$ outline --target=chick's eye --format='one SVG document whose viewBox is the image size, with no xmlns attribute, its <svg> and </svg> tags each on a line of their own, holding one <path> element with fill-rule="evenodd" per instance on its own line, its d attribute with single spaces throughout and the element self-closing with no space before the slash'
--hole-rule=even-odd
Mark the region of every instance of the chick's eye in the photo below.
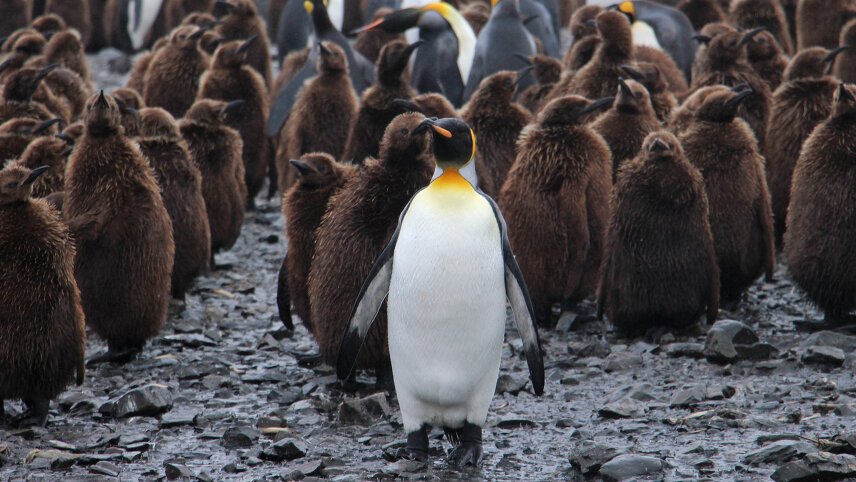
<svg viewBox="0 0 856 482">
<path fill-rule="evenodd" d="M 406 128 L 403 128 L 399 130 L 400 134 L 405 135 L 409 132 L 408 131 Z"/>
</svg>

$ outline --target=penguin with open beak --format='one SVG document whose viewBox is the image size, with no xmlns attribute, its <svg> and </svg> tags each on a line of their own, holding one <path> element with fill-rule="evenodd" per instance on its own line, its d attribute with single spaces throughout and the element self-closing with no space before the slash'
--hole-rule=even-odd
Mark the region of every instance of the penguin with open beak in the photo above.
<svg viewBox="0 0 856 482">
<path fill-rule="evenodd" d="M 454 467 L 479 464 L 482 452 L 482 431 L 498 377 L 506 319 L 506 299 L 510 302 L 521 335 L 535 394 L 543 394 L 544 366 L 532 305 L 524 280 L 510 248 L 505 222 L 496 204 L 462 176 L 460 170 L 473 161 L 477 143 L 472 129 L 458 118 L 425 119 L 412 135 L 432 134 L 435 163 L 444 172 L 413 197 L 401 214 L 396 231 L 371 270 L 359 294 L 340 349 L 336 371 L 342 380 L 349 376 L 364 339 L 384 300 L 388 298 L 388 341 L 395 385 L 408 442 L 401 455 L 415 460 L 428 460 L 429 426 L 442 426 L 454 447 L 447 460 Z"/>
</svg>

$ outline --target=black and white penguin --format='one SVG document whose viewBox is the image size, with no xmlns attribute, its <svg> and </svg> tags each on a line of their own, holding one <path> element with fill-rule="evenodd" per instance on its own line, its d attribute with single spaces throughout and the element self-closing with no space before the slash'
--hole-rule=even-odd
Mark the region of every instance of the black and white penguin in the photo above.
<svg viewBox="0 0 856 482">
<path fill-rule="evenodd" d="M 277 49 L 280 63 L 288 53 L 308 47 L 313 45 L 314 31 L 310 12 L 314 7 L 311 2 L 289 1 L 285 5 L 278 21 L 276 40 Z M 341 32 L 343 23 L 345 10 L 345 0 L 323 0 L 332 25 Z"/>
<path fill-rule="evenodd" d="M 408 440 L 402 456 L 420 460 L 427 460 L 429 426 L 443 426 L 450 441 L 456 446 L 448 458 L 452 466 L 478 465 L 482 452 L 482 432 L 499 373 L 506 318 L 506 300 L 510 301 L 521 334 L 535 394 L 541 395 L 544 385 L 544 367 L 532 305 L 520 270 L 511 251 L 504 220 L 496 204 L 463 177 L 458 170 L 473 162 L 476 149 L 474 132 L 465 122 L 454 118 L 425 119 L 415 132 L 429 130 L 433 137 L 433 151 L 436 163 L 444 173 L 413 197 L 400 216 L 397 230 L 371 270 L 361 290 L 339 353 L 337 370 L 340 378 L 348 378 L 366 334 L 384 300 L 388 298 L 388 341 L 395 385 Z"/>
</svg>

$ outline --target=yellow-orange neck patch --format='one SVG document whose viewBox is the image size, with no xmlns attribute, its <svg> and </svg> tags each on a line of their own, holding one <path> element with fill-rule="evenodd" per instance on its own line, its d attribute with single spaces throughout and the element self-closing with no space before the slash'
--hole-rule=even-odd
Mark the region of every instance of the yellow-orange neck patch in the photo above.
<svg viewBox="0 0 856 482">
<path fill-rule="evenodd" d="M 474 191 L 473 187 L 467 179 L 462 176 L 457 169 L 451 168 L 444 170 L 443 174 L 433 181 L 431 185 L 432 188 L 447 190 L 465 190 Z"/>
</svg>

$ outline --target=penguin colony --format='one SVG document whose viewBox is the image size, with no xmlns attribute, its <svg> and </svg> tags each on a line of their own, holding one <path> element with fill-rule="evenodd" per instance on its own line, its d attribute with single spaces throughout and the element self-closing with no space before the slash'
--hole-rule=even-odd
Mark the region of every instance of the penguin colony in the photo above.
<svg viewBox="0 0 856 482">
<path fill-rule="evenodd" d="M 535 394 L 544 391 L 544 366 L 537 329 L 551 329 L 559 312 L 585 312 L 584 301 L 596 301 L 596 313 L 629 337 L 662 326 L 685 330 L 735 308 L 758 278 L 772 278 L 780 249 L 789 275 L 832 324 L 847 322 L 856 306 L 856 171 L 856 66 L 856 4 L 848 0 L 756 0 L 617 3 L 607 7 L 521 0 L 428 3 L 397 9 L 334 1 L 270 2 L 270 23 L 252 0 L 67 1 L 3 2 L 0 20 L 0 254 L 1 260 L 0 399 L 22 399 L 28 410 L 7 423 L 45 424 L 50 403 L 69 382 L 84 383 L 85 324 L 109 346 L 87 363 L 123 363 L 137 356 L 166 323 L 169 301 L 193 291 L 195 277 L 217 266 L 214 254 L 233 247 L 264 183 L 281 194 L 288 250 L 280 268 L 276 302 L 282 322 L 291 330 L 295 315 L 315 337 L 322 361 L 336 367 L 345 387 L 355 386 L 355 369 L 374 369 L 379 386 L 396 389 L 407 439 L 401 457 L 428 459 L 430 427 L 442 427 L 453 448 L 448 459 L 451 466 L 479 465 L 484 427 L 500 364 L 508 301 L 521 338 Z M 137 54 L 126 86 L 111 93 L 94 89 L 85 53 L 110 45 Z M 282 69 L 273 79 L 270 38 L 274 39 Z M 573 39 L 563 52 L 561 33 Z"/>
</svg>

